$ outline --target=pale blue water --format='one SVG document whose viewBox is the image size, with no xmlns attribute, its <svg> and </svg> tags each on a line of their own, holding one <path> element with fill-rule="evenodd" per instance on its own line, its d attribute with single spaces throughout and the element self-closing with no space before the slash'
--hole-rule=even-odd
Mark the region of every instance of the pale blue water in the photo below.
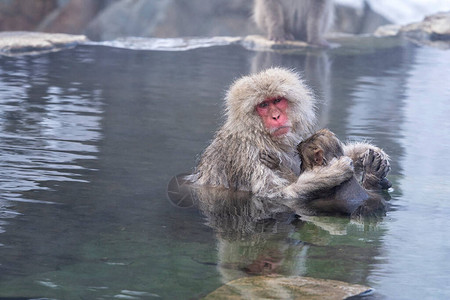
<svg viewBox="0 0 450 300">
<path fill-rule="evenodd" d="M 285 259 L 278 272 L 285 275 L 302 275 L 368 285 L 376 289 L 375 299 L 450 299 L 450 201 L 450 135 L 450 52 L 431 48 L 408 46 L 383 49 L 336 49 L 325 52 L 309 52 L 286 54 L 248 51 L 236 45 L 180 51 L 141 51 L 94 46 L 82 46 L 62 52 L 15 58 L 0 56 L 0 297 L 67 299 L 153 298 L 174 299 L 200 298 L 224 283 L 242 275 L 232 267 L 250 262 L 260 254 L 276 252 Z M 393 183 L 387 216 L 377 224 L 354 223 L 345 218 L 321 218 L 294 225 L 269 224 L 264 233 L 247 236 L 248 243 L 214 233 L 198 210 L 175 208 L 166 198 L 166 186 L 172 175 L 192 170 L 197 158 L 221 123 L 222 100 L 228 86 L 239 76 L 271 65 L 281 65 L 301 71 L 323 101 L 320 107 L 320 125 L 331 129 L 342 139 L 370 140 L 392 155 L 392 169 L 389 178 Z"/>
</svg>

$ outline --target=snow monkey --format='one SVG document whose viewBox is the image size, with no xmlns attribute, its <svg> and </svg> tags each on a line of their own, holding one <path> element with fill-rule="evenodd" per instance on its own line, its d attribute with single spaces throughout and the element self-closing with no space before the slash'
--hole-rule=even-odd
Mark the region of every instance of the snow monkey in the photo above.
<svg viewBox="0 0 450 300">
<path fill-rule="evenodd" d="M 267 34 L 269 39 L 280 42 L 297 39 L 302 40 L 314 45 L 321 46 L 329 46 L 328 42 L 323 37 L 330 27 L 333 21 L 334 7 L 332 0 L 255 0 L 254 5 L 253 17 L 257 26 Z"/>
<path fill-rule="evenodd" d="M 358 182 L 354 175 L 351 178 L 340 185 L 327 190 L 325 189 L 316 194 L 314 201 L 310 201 L 310 208 L 319 207 L 321 212 L 334 212 L 338 211 L 359 216 L 380 212 L 384 213 L 385 209 L 385 203 L 381 196 L 371 192 L 367 192 Z M 327 129 L 321 129 L 307 139 L 301 142 L 297 148 L 302 162 L 301 167 L 301 172 L 312 170 L 317 167 L 321 167 L 326 165 L 334 159 L 338 158 L 344 155 L 342 144 L 336 136 L 332 132 Z M 384 172 L 385 168 L 382 161 L 378 159 L 378 172 Z M 369 150 L 371 154 L 366 157 L 366 166 L 368 166 L 369 157 L 374 156 L 373 151 Z M 374 169 L 368 168 L 364 172 L 373 173 Z"/>
<path fill-rule="evenodd" d="M 296 150 L 297 144 L 312 134 L 316 119 L 315 108 L 315 97 L 297 73 L 283 68 L 271 68 L 258 73 L 242 77 L 234 82 L 229 89 L 226 96 L 226 121 L 216 134 L 212 142 L 204 151 L 194 172 L 185 178 L 196 185 L 227 188 L 231 190 L 248 191 L 254 195 L 272 198 L 292 199 L 296 201 L 304 199 L 318 191 L 336 186 L 351 178 L 354 173 L 354 166 L 362 169 L 362 162 L 369 149 L 373 149 L 388 164 L 386 154 L 379 148 L 363 143 L 344 145 L 345 156 L 332 160 L 325 166 L 320 166 L 299 174 L 301 162 Z M 281 167 L 291 171 L 281 172 L 268 167 L 260 157 L 266 153 L 279 158 Z M 293 179 L 286 175 L 293 172 L 297 175 Z"/>
</svg>

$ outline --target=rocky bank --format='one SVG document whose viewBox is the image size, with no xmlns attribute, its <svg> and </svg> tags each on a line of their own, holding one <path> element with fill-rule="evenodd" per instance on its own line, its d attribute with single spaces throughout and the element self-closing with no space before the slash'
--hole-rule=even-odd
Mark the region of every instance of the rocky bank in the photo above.
<svg viewBox="0 0 450 300">
<path fill-rule="evenodd" d="M 196 36 L 208 37 L 215 36 L 242 36 L 259 34 L 251 18 L 253 1 L 231 0 L 161 0 L 155 1 L 137 0 L 5 0 L 0 2 L 0 31 L 34 31 L 54 33 L 82 34 L 95 41 L 113 40 L 120 37 L 131 36 L 165 38 Z M 386 19 L 374 12 L 369 5 L 359 8 L 342 5 L 336 5 L 336 16 L 334 31 L 356 34 L 373 32 L 377 27 L 389 23 Z"/>
</svg>

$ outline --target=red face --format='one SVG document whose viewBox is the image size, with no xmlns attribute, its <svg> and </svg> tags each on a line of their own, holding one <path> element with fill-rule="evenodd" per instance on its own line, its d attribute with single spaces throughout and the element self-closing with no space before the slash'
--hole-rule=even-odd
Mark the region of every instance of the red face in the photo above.
<svg viewBox="0 0 450 300">
<path fill-rule="evenodd" d="M 268 99 L 260 103 L 256 106 L 256 110 L 258 114 L 261 118 L 266 129 L 268 129 L 272 136 L 276 136 L 277 137 L 282 136 L 288 133 L 290 129 L 290 124 L 288 116 L 287 111 L 289 104 L 286 99 L 281 97 L 276 98 Z"/>
</svg>

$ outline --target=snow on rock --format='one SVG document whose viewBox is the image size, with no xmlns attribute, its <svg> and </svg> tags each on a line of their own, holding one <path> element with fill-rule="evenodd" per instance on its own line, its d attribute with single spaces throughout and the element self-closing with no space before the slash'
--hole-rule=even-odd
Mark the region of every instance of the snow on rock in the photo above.
<svg viewBox="0 0 450 300">
<path fill-rule="evenodd" d="M 450 11 L 450 1 L 446 0 L 366 0 L 372 9 L 373 10 L 386 18 L 394 24 L 407 24 L 420 21 L 426 16 L 435 13 L 445 11 Z M 337 4 L 347 5 L 361 10 L 364 5 L 365 0 L 339 0 L 335 0 Z"/>
<path fill-rule="evenodd" d="M 0 55 L 33 54 L 44 52 L 56 51 L 83 43 L 87 41 L 87 38 L 83 35 L 75 35 L 56 33 L 44 33 L 20 31 L 15 31 L 11 32 L 0 32 Z"/>
</svg>

